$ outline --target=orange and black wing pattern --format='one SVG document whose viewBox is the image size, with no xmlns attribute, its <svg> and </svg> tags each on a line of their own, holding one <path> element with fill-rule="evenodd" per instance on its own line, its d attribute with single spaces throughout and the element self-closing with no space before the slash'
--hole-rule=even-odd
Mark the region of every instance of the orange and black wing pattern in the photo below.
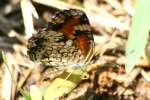
<svg viewBox="0 0 150 100">
<path fill-rule="evenodd" d="M 55 66 L 59 67 L 63 66 L 64 67 L 69 65 L 74 66 L 81 66 L 86 63 L 90 62 L 94 54 L 94 46 L 93 31 L 91 27 L 88 19 L 86 15 L 83 11 L 75 9 L 68 9 L 70 10 L 65 10 L 57 12 L 52 18 L 50 22 L 48 22 L 48 27 L 40 31 L 36 34 L 35 34 L 29 39 L 28 46 L 28 54 L 31 60 L 35 61 L 38 60 L 45 64 L 46 65 L 51 66 Z"/>
</svg>

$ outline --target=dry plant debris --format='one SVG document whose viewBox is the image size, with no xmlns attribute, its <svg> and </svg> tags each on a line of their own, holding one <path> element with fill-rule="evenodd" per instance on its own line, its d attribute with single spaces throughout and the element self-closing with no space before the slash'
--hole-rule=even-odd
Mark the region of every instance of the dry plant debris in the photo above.
<svg viewBox="0 0 150 100">
<path fill-rule="evenodd" d="M 29 0 L 9 0 L 6 2 L 3 0 L 0 3 L 0 50 L 4 51 L 7 58 L 8 66 L 5 65 L 2 59 L 2 55 L 0 53 L 0 99 L 13 100 L 18 100 L 21 98 L 23 98 L 16 89 L 15 81 L 18 85 L 20 87 L 29 91 L 30 88 L 36 89 L 36 87 L 42 89 L 47 87 L 51 82 L 56 75 L 56 71 L 49 68 L 46 68 L 37 63 L 33 63 L 29 58 L 26 53 L 27 49 L 27 39 L 34 33 L 40 29 L 47 26 L 47 22 L 56 11 L 64 9 L 72 8 L 81 9 L 87 14 L 92 26 L 95 31 L 94 38 L 96 45 L 96 51 L 101 53 L 99 60 L 90 66 L 87 71 L 87 75 L 74 90 L 70 93 L 58 99 L 62 100 L 71 99 L 94 100 L 150 100 L 150 71 L 149 62 L 144 56 L 136 66 L 131 73 L 127 74 L 124 71 L 125 46 L 126 44 L 128 33 L 130 27 L 131 21 L 134 11 L 135 0 L 122 0 L 124 1 L 116 0 L 33 0 L 32 2 Z M 29 17 L 30 21 L 28 19 Z"/>
</svg>

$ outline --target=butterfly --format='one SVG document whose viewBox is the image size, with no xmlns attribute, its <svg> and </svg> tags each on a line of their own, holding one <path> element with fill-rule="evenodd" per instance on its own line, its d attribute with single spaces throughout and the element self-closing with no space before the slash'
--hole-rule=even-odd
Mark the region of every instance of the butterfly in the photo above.
<svg viewBox="0 0 150 100">
<path fill-rule="evenodd" d="M 74 9 L 70 9 L 68 10 L 64 10 L 56 12 L 49 22 L 47 27 L 41 30 L 35 34 L 34 33 L 30 39 L 29 37 L 27 49 L 28 47 L 28 49 L 27 53 L 32 61 L 39 61 L 43 64 L 47 66 L 49 66 L 62 69 L 69 67 L 68 66 L 72 68 L 81 68 L 81 67 L 90 63 L 92 58 L 93 58 L 94 52 L 94 46 L 93 31 L 91 27 L 88 19 L 86 15 L 82 10 Z"/>
</svg>

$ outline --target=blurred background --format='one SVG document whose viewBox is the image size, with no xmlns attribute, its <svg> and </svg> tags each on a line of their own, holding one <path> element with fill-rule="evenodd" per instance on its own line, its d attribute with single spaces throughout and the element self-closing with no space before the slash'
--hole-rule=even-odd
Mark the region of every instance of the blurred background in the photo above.
<svg viewBox="0 0 150 100">
<path fill-rule="evenodd" d="M 17 91 L 16 84 L 21 88 L 30 91 L 33 84 L 38 88 L 42 89 L 48 86 L 55 75 L 52 69 L 43 70 L 43 67 L 39 66 L 39 64 L 31 61 L 30 60 L 27 54 L 27 43 L 29 38 L 34 34 L 43 28 L 47 27 L 47 22 L 49 22 L 53 14 L 58 11 L 65 9 L 73 8 L 78 9 L 82 9 L 87 15 L 91 24 L 91 27 L 96 31 L 93 33 L 96 46 L 95 47 L 96 51 L 101 53 L 98 61 L 94 64 L 89 72 L 87 78 L 85 79 L 70 93 L 61 98 L 63 100 L 67 99 L 96 100 L 150 100 L 150 81 L 149 76 L 150 74 L 148 61 L 143 57 L 133 70 L 130 74 L 126 74 L 124 68 L 125 52 L 125 48 L 128 34 L 131 24 L 132 17 L 134 13 L 136 0 L 1 0 L 0 3 L 0 68 L 0 99 L 7 100 L 22 100 L 23 96 Z M 4 55 L 7 59 L 2 59 Z"/>
</svg>

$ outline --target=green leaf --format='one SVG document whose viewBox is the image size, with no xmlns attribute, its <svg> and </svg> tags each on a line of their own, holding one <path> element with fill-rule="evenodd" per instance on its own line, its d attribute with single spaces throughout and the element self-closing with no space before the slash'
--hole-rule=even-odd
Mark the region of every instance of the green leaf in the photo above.
<svg viewBox="0 0 150 100">
<path fill-rule="evenodd" d="M 69 93 L 70 91 L 78 85 L 82 78 L 83 74 L 83 70 L 81 69 L 71 69 L 73 70 L 68 70 L 66 71 L 54 80 L 50 85 L 46 91 L 44 95 L 44 100 L 53 100 L 57 99 L 65 94 Z"/>
<path fill-rule="evenodd" d="M 150 26 L 150 13 L 149 9 L 150 5 L 150 0 L 137 0 L 136 6 L 135 9 L 135 13 L 132 20 L 132 24 L 131 29 L 129 33 L 129 36 L 127 44 L 126 53 L 125 66 L 126 72 L 130 72 L 133 68 L 135 65 L 139 60 L 141 56 L 144 52 L 144 49 L 147 42 L 147 39 Z"/>
<path fill-rule="evenodd" d="M 42 100 L 42 96 L 41 92 L 37 86 L 35 85 L 31 85 L 30 88 L 30 95 L 32 99 L 33 100 Z"/>
</svg>

